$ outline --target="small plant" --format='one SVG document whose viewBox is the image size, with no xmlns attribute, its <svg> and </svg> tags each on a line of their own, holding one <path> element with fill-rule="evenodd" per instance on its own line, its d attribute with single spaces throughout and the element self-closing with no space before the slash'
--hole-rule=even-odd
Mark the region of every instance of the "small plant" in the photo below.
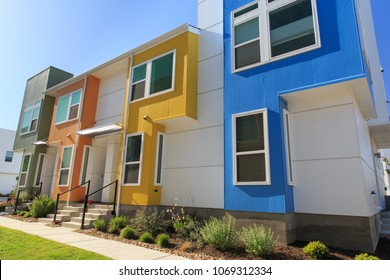
<svg viewBox="0 0 390 280">
<path fill-rule="evenodd" d="M 182 251 L 187 252 L 191 252 L 195 250 L 195 247 L 193 242 L 185 241 L 187 242 L 184 242 L 181 246 L 179 250 Z"/>
<path fill-rule="evenodd" d="M 50 198 L 46 195 L 40 195 L 34 199 L 30 207 L 30 211 L 33 217 L 36 218 L 46 217 L 48 213 L 49 214 L 53 214 L 55 210 L 55 206 L 56 202 L 52 199 Z"/>
<path fill-rule="evenodd" d="M 159 246 L 163 248 L 167 248 L 168 247 L 170 243 L 170 239 L 168 234 L 163 233 L 159 234 L 156 238 L 156 242 Z"/>
<path fill-rule="evenodd" d="M 357 260 L 380 260 L 380 258 L 370 255 L 369 255 L 366 253 L 362 253 L 357 255 L 356 255 L 354 259 Z"/>
<path fill-rule="evenodd" d="M 93 224 L 94 228 L 98 230 L 99 231 L 105 231 L 106 227 L 106 221 L 103 219 L 99 219 L 93 222 Z"/>
<path fill-rule="evenodd" d="M 27 212 L 28 211 L 22 210 L 17 210 L 16 213 L 16 215 L 20 216 L 24 216 Z"/>
<path fill-rule="evenodd" d="M 139 240 L 144 243 L 152 244 L 154 243 L 154 239 L 151 233 L 147 232 L 145 232 L 141 235 Z"/>
<path fill-rule="evenodd" d="M 212 217 L 204 226 L 200 231 L 204 241 L 214 246 L 220 250 L 225 251 L 233 248 L 236 246 L 237 238 L 237 234 L 234 228 L 234 222 L 227 221 L 225 217 L 221 219 L 217 219 Z"/>
<path fill-rule="evenodd" d="M 270 254 L 274 249 L 276 241 L 273 232 L 269 228 L 267 232 L 262 225 L 260 226 L 254 225 L 248 228 L 244 228 L 240 231 L 239 236 L 241 240 L 244 244 L 247 252 L 254 255 L 259 256 Z"/>
<path fill-rule="evenodd" d="M 120 233 L 120 237 L 127 239 L 133 239 L 133 240 L 137 239 L 137 235 L 135 230 L 131 227 L 130 226 L 126 226 L 126 227 L 122 229 Z"/>
<path fill-rule="evenodd" d="M 26 211 L 23 216 L 24 218 L 28 218 L 32 217 L 32 213 L 28 211 Z"/>
<path fill-rule="evenodd" d="M 128 221 L 127 217 L 123 216 L 118 216 L 110 219 L 108 228 L 108 232 L 113 233 L 119 233 L 121 229 L 128 225 Z"/>
<path fill-rule="evenodd" d="M 135 218 L 131 220 L 131 223 L 138 232 L 145 232 L 143 231 L 149 232 L 154 235 L 156 235 L 160 233 L 165 233 L 168 227 L 169 223 L 169 221 L 164 220 L 165 211 L 158 212 L 157 208 L 153 208 L 153 210 L 146 208 L 145 207 L 142 211 L 137 214 Z"/>
<path fill-rule="evenodd" d="M 326 245 L 319 241 L 310 241 L 303 249 L 304 253 L 309 256 L 316 259 L 325 259 L 329 257 L 330 255 L 329 249 L 328 249 Z"/>
</svg>

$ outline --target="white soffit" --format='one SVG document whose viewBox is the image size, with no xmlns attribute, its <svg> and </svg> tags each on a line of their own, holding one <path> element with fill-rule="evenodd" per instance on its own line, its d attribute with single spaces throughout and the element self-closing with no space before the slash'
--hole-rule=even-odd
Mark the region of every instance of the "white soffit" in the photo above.
<svg viewBox="0 0 390 280">
<path fill-rule="evenodd" d="M 110 125 L 102 126 L 90 128 L 78 131 L 76 133 L 79 135 L 90 137 L 94 137 L 96 136 L 108 134 L 120 131 L 122 130 L 122 127 L 118 125 L 114 124 L 112 124 Z"/>
<path fill-rule="evenodd" d="M 369 124 L 369 127 L 370 133 L 376 144 L 378 149 L 381 149 L 390 148 L 390 122 L 381 122 L 383 123 L 379 123 Z"/>
</svg>

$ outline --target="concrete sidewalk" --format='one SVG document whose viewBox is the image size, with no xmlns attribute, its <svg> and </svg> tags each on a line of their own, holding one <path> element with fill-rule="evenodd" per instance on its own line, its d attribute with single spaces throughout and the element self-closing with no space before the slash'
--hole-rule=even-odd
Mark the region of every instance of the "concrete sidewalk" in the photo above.
<svg viewBox="0 0 390 280">
<path fill-rule="evenodd" d="M 115 260 L 187 260 L 186 258 L 149 249 L 116 241 L 108 240 L 75 232 L 71 228 L 53 227 L 46 226 L 44 223 L 34 222 L 30 223 L 0 216 L 0 226 L 6 227 L 12 229 L 18 230 L 47 239 L 79 248 L 97 253 L 111 258 Z"/>
</svg>

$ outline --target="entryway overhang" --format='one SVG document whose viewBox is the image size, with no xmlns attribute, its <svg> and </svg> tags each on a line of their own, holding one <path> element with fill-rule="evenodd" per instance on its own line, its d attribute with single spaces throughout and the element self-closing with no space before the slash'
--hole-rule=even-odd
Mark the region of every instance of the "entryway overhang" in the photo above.
<svg viewBox="0 0 390 280">
<path fill-rule="evenodd" d="M 370 132 L 370 133 L 375 142 L 378 149 L 383 149 L 390 148 L 390 121 L 386 121 L 382 122 L 370 123 L 368 124 Z"/>
<path fill-rule="evenodd" d="M 122 127 L 118 125 L 114 124 L 109 125 L 101 126 L 86 129 L 82 130 L 76 132 L 77 134 L 83 136 L 90 137 L 92 138 L 97 136 L 109 134 L 121 131 L 122 129 Z"/>
</svg>

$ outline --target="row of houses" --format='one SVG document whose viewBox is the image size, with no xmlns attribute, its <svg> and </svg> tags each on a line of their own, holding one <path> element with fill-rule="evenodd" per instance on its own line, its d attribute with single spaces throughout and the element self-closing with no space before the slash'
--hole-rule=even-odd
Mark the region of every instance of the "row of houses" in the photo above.
<svg viewBox="0 0 390 280">
<path fill-rule="evenodd" d="M 198 0 L 198 26 L 183 25 L 124 54 L 77 76 L 51 66 L 27 81 L 14 148 L 23 154 L 18 186 L 22 188 L 42 183 L 42 192 L 54 197 L 58 194 L 82 185 L 61 198 L 68 203 L 83 201 L 89 180 L 91 193 L 107 185 L 90 199 L 95 202 L 118 202 L 118 214 L 125 214 L 139 206 L 181 206 L 195 209 L 204 215 L 227 216 L 235 220 L 237 226 L 255 222 L 265 224 L 275 230 L 281 243 L 290 243 L 296 240 L 321 239 L 331 246 L 372 251 L 376 248 L 381 231 L 380 213 L 385 207 L 387 179 L 379 149 L 390 148 L 390 124 L 369 1 L 349 0 L 342 1 L 330 0 Z"/>
</svg>

